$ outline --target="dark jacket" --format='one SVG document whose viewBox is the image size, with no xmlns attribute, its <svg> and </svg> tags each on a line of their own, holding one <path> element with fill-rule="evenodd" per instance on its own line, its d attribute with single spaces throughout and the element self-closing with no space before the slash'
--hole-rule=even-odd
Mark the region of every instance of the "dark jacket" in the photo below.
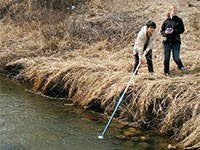
<svg viewBox="0 0 200 150">
<path fill-rule="evenodd" d="M 181 44 L 181 40 L 180 35 L 181 34 L 185 31 L 184 25 L 182 19 L 177 16 L 173 16 L 171 20 L 171 18 L 167 18 L 163 23 L 161 29 L 161 34 L 165 37 L 167 38 L 164 40 L 163 41 L 164 44 Z M 168 35 L 164 33 L 166 32 L 164 31 L 168 28 L 172 28 L 174 29 L 173 33 Z"/>
</svg>

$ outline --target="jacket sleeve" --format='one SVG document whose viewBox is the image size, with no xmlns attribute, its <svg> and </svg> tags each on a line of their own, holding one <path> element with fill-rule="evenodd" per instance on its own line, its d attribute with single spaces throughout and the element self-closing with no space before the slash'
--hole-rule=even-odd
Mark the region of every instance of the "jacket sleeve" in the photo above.
<svg viewBox="0 0 200 150">
<path fill-rule="evenodd" d="M 166 37 L 165 31 L 166 27 L 166 21 L 164 21 L 161 27 L 161 31 L 159 32 L 164 36 L 162 37 Z"/>
<path fill-rule="evenodd" d="M 144 35 L 144 32 L 140 31 L 137 38 L 137 49 L 139 57 L 140 58 L 142 58 L 143 52 L 144 43 L 145 39 L 143 38 L 147 35 Z"/>
<path fill-rule="evenodd" d="M 185 30 L 185 28 L 183 22 L 181 18 L 179 18 L 179 23 L 178 27 L 174 30 L 175 34 L 182 34 Z"/>
</svg>

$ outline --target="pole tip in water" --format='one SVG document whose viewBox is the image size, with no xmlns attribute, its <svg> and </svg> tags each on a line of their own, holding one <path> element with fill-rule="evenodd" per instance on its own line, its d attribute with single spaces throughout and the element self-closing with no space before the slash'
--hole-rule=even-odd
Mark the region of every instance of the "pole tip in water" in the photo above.
<svg viewBox="0 0 200 150">
<path fill-rule="evenodd" d="M 104 137 L 100 135 L 99 134 L 98 139 L 103 139 Z"/>
</svg>

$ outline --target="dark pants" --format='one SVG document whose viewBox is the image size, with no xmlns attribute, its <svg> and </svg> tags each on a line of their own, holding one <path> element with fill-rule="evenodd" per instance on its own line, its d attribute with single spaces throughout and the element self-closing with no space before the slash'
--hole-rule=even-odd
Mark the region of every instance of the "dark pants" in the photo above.
<svg viewBox="0 0 200 150">
<path fill-rule="evenodd" d="M 148 66 L 148 71 L 150 72 L 154 72 L 153 68 L 152 55 L 152 50 L 148 50 L 150 51 L 146 54 L 146 58 Z M 134 55 L 135 59 L 134 70 L 135 71 L 139 63 L 139 57 L 138 53 Z M 137 75 L 137 72 L 136 73 Z"/>
<path fill-rule="evenodd" d="M 173 60 L 174 60 L 178 67 L 179 68 L 183 67 L 183 65 L 181 59 L 179 58 L 180 52 L 180 44 L 174 44 L 172 45 L 168 44 L 164 44 L 164 71 L 165 73 L 169 73 L 170 60 L 171 52 L 172 51 L 173 56 Z"/>
</svg>

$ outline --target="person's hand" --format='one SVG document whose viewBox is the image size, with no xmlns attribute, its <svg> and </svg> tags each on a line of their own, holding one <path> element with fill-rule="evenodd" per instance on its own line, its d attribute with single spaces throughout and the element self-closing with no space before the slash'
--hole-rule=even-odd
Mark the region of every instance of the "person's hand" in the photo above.
<svg viewBox="0 0 200 150">
<path fill-rule="evenodd" d="M 149 53 L 148 52 L 146 49 L 144 52 L 144 56 L 145 56 Z"/>
<path fill-rule="evenodd" d="M 168 28 L 165 30 L 165 34 L 172 34 L 174 30 L 173 28 Z"/>
</svg>

